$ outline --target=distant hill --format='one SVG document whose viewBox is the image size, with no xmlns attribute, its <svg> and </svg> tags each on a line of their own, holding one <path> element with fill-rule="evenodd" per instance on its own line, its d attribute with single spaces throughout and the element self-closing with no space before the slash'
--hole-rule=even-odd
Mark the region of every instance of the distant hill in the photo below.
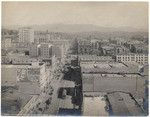
<svg viewBox="0 0 150 117">
<path fill-rule="evenodd" d="M 130 27 L 118 27 L 120 28 L 106 27 L 97 26 L 90 24 L 46 24 L 44 25 L 31 25 L 31 27 L 35 30 L 39 30 L 44 31 L 48 30 L 50 32 L 58 32 L 69 33 L 88 32 L 119 32 L 117 31 L 122 32 L 149 32 L 145 29 L 138 29 Z M 2 26 L 2 29 L 19 29 L 17 28 L 22 27 L 17 25 L 13 26 L 13 25 L 11 26 Z"/>
</svg>

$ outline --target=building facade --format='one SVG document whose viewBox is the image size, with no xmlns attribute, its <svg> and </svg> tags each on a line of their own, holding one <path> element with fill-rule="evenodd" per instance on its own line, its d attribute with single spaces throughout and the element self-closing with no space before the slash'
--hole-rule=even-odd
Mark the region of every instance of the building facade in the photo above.
<svg viewBox="0 0 150 117">
<path fill-rule="evenodd" d="M 30 27 L 22 27 L 24 28 L 19 28 L 19 42 L 22 43 L 33 43 L 34 41 L 34 30 Z"/>
<path fill-rule="evenodd" d="M 2 49 L 7 50 L 11 47 L 11 38 L 5 38 L 7 39 L 2 39 L 1 44 Z"/>
<path fill-rule="evenodd" d="M 40 55 L 40 45 L 31 45 L 29 51 L 29 56 L 32 57 L 36 57 Z"/>
<path fill-rule="evenodd" d="M 148 55 L 146 54 L 119 54 L 121 55 L 116 55 L 116 61 L 123 62 L 136 62 L 142 64 L 148 64 Z"/>
<path fill-rule="evenodd" d="M 48 58 L 52 56 L 52 45 L 48 43 L 42 43 L 40 47 L 40 55 L 41 57 Z"/>
<path fill-rule="evenodd" d="M 101 47 L 101 43 L 98 41 L 92 42 L 91 40 L 91 54 L 93 55 L 97 55 L 98 56 L 103 55 L 103 52 Z"/>
<path fill-rule="evenodd" d="M 60 59 L 63 60 L 64 58 L 64 49 L 62 44 L 53 44 L 52 47 L 52 56 L 56 56 L 55 57 Z"/>
<path fill-rule="evenodd" d="M 91 41 L 89 40 L 82 40 L 78 41 L 78 54 L 91 54 Z"/>
<path fill-rule="evenodd" d="M 96 56 L 91 55 L 87 56 L 80 56 L 79 59 L 80 64 L 84 64 L 82 63 L 86 64 L 93 63 L 106 62 L 114 61 L 115 60 L 111 57 L 113 56 Z"/>
</svg>

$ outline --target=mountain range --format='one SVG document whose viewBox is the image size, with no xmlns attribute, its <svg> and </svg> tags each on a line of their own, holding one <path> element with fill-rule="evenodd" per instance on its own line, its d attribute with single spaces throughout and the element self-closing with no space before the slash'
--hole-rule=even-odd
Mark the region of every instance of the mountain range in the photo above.
<svg viewBox="0 0 150 117">
<path fill-rule="evenodd" d="M 28 26 L 33 28 L 35 30 L 39 30 L 44 31 L 48 30 L 50 32 L 56 32 L 71 33 L 86 32 L 95 32 L 93 31 L 102 32 L 119 32 L 117 31 L 122 32 L 148 32 L 148 30 L 144 29 L 139 29 L 131 27 L 119 27 L 115 28 L 111 27 L 106 27 L 98 26 L 90 24 L 45 24 L 43 25 L 28 25 Z M 23 27 L 18 25 L 13 25 L 11 26 L 2 26 L 2 29 L 9 29 L 11 30 L 16 29 L 16 31 L 19 27 Z"/>
</svg>

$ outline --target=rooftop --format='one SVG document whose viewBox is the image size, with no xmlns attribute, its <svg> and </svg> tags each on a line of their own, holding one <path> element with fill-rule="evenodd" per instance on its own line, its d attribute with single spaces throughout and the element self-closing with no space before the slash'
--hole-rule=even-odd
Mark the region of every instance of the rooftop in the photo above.
<svg viewBox="0 0 150 117">
<path fill-rule="evenodd" d="M 106 104 L 106 103 L 104 99 L 104 97 L 98 97 L 100 96 L 96 97 L 84 97 L 83 113 L 83 116 L 107 116 L 110 114 L 105 110 Z"/>
<path fill-rule="evenodd" d="M 130 97 L 132 96 L 126 93 L 119 92 L 115 92 L 113 93 L 107 94 L 108 99 L 111 105 L 111 110 L 112 108 L 113 115 L 118 116 L 139 116 L 144 115 L 142 112 L 142 110 L 139 106 L 137 102 L 133 99 L 135 98 Z"/>
<path fill-rule="evenodd" d="M 122 63 L 114 62 L 102 62 L 100 63 L 88 63 L 90 64 L 82 63 L 80 64 L 83 69 L 86 68 L 84 69 L 89 68 L 126 68 L 127 66 Z"/>
<path fill-rule="evenodd" d="M 141 53 L 125 53 L 123 54 L 121 53 L 116 55 L 147 55 L 149 54 Z"/>
<path fill-rule="evenodd" d="M 84 74 L 83 72 L 82 76 L 83 92 L 103 92 L 120 91 L 126 91 L 131 93 L 135 96 L 142 99 L 145 94 L 145 85 L 146 76 L 145 78 L 138 76 L 140 75 L 134 74 L 104 74 L 106 73 L 100 74 Z M 137 83 L 137 88 L 136 87 L 136 81 Z M 137 94 L 136 91 L 136 89 L 137 90 Z"/>
<path fill-rule="evenodd" d="M 2 107 L 1 107 L 2 109 L 2 113 L 5 114 L 5 113 L 9 115 L 10 113 L 10 115 L 17 114 L 21 108 L 23 108 L 32 97 L 32 96 L 29 95 L 22 92 L 20 92 L 16 89 L 9 88 L 2 91 L 2 98 L 1 96 L 2 103 Z M 16 111 L 16 109 L 14 110 L 13 111 L 12 106 L 14 106 L 18 109 Z"/>
<path fill-rule="evenodd" d="M 86 64 L 82 64 L 81 67 L 82 73 L 91 73 L 95 72 L 102 73 L 138 73 L 138 66 L 133 65 L 131 66 L 125 66 L 125 65 L 121 63 L 115 64 L 108 63 L 98 64 L 96 62 L 96 66 L 95 64 L 88 64 L 88 65 Z"/>
</svg>

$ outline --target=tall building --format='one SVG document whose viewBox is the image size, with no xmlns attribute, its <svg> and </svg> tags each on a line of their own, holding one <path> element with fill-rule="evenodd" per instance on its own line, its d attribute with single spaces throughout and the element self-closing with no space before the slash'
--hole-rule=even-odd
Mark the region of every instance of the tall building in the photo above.
<svg viewBox="0 0 150 117">
<path fill-rule="evenodd" d="M 68 40 L 64 39 L 56 39 L 58 40 L 54 39 L 52 39 L 48 42 L 54 44 L 54 45 L 59 44 L 59 45 L 63 45 L 64 54 L 66 54 L 66 53 L 69 48 L 69 44 Z"/>
<path fill-rule="evenodd" d="M 78 54 L 82 54 L 82 55 L 86 54 L 90 55 L 88 54 L 93 55 L 97 55 L 98 56 L 103 55 L 103 51 L 101 46 L 101 42 L 97 41 L 99 40 L 91 39 L 93 40 L 82 40 L 78 41 Z"/>
<path fill-rule="evenodd" d="M 103 55 L 102 46 L 101 48 L 101 43 L 99 41 L 91 40 L 91 54 L 94 55 L 98 55 L 96 56 Z"/>
<path fill-rule="evenodd" d="M 64 56 L 64 52 L 63 45 L 61 44 L 53 44 L 52 47 L 52 56 L 56 55 L 55 56 L 55 57 L 60 59 L 63 60 Z"/>
<path fill-rule="evenodd" d="M 40 55 L 41 57 L 48 58 L 52 56 L 52 45 L 48 43 L 42 43 L 40 47 Z"/>
<path fill-rule="evenodd" d="M 31 45 L 29 51 L 29 56 L 32 57 L 36 57 L 40 55 L 40 45 Z"/>
<path fill-rule="evenodd" d="M 19 28 L 19 42 L 22 43 L 33 43 L 34 41 L 34 30 L 30 27 L 22 27 L 24 28 Z"/>
<path fill-rule="evenodd" d="M 79 41 L 78 42 L 78 54 L 90 54 L 91 52 L 91 41 L 89 40 L 81 40 Z"/>
<path fill-rule="evenodd" d="M 7 39 L 2 39 L 1 44 L 2 45 L 2 49 L 7 50 L 11 47 L 11 39 L 9 38 L 5 38 Z"/>
</svg>

